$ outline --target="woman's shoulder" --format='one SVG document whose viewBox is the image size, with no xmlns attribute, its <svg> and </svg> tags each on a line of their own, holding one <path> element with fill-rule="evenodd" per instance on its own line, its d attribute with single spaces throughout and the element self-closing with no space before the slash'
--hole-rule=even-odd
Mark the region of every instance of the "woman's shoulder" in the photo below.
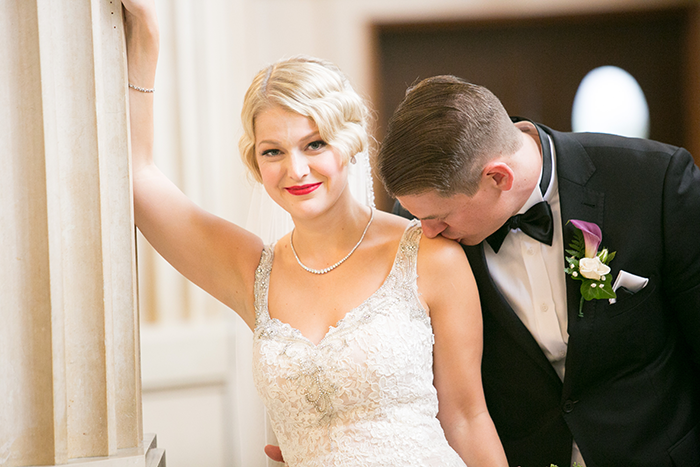
<svg viewBox="0 0 700 467">
<path fill-rule="evenodd" d="M 441 236 L 433 238 L 429 238 L 424 235 L 421 238 L 419 249 L 419 262 L 427 263 L 436 265 L 452 267 L 461 264 L 467 264 L 466 254 L 459 243 L 453 240 L 447 239 Z"/>
<path fill-rule="evenodd" d="M 419 246 L 419 261 L 423 261 L 436 262 L 441 264 L 454 261 L 462 262 L 467 260 L 465 254 L 459 243 L 440 236 L 433 238 L 429 238 L 421 234 Z M 411 221 L 396 215 L 378 210 L 376 214 L 377 230 L 382 239 L 381 243 L 386 242 L 399 242 L 409 227 L 420 230 L 420 223 L 417 221 Z"/>
<path fill-rule="evenodd" d="M 376 209 L 375 211 L 373 223 L 364 242 L 365 251 L 371 251 L 371 254 L 377 258 L 384 257 L 392 263 L 397 249 L 404 236 L 410 221 L 406 219 L 387 212 Z"/>
<path fill-rule="evenodd" d="M 376 209 L 374 223 L 378 237 L 387 241 L 398 240 L 402 237 L 410 221 L 402 217 L 383 211 Z"/>
</svg>

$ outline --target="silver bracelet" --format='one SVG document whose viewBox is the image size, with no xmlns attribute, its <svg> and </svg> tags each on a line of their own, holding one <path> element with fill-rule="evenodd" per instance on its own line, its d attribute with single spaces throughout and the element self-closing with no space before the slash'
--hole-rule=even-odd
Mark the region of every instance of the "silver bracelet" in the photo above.
<svg viewBox="0 0 700 467">
<path fill-rule="evenodd" d="M 154 93 L 155 89 L 154 88 L 152 89 L 144 88 L 136 86 L 130 83 L 128 83 L 128 86 L 131 88 L 144 93 Z"/>
</svg>

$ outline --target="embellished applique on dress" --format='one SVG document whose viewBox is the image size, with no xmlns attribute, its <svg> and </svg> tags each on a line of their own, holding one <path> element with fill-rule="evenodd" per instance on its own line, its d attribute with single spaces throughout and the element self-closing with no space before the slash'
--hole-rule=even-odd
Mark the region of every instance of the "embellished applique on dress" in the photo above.
<svg viewBox="0 0 700 467">
<path fill-rule="evenodd" d="M 432 354 L 434 340 L 430 321 L 417 296 L 416 260 L 421 232 L 418 222 L 414 221 L 407 228 L 400 243 L 392 269 L 382 286 L 359 306 L 352 310 L 316 345 L 291 326 L 269 316 L 267 305 L 269 278 L 273 260 L 273 246 L 266 246 L 256 273 L 255 292 L 256 324 L 254 335 L 253 374 L 256 387 L 265 404 L 287 465 L 291 467 L 368 466 L 464 467 L 464 463 L 448 444 L 436 415 L 438 410 L 437 394 L 433 385 Z"/>
</svg>

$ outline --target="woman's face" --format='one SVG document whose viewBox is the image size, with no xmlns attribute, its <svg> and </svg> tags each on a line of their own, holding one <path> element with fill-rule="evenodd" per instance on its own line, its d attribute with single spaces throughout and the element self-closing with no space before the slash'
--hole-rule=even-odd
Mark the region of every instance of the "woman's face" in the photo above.
<svg viewBox="0 0 700 467">
<path fill-rule="evenodd" d="M 255 152 L 264 187 L 273 200 L 295 217 L 312 217 L 325 212 L 344 196 L 349 196 L 347 185 L 347 166 L 340 153 L 321 138 L 316 125 L 312 119 L 279 107 L 272 107 L 261 112 L 255 119 Z"/>
</svg>

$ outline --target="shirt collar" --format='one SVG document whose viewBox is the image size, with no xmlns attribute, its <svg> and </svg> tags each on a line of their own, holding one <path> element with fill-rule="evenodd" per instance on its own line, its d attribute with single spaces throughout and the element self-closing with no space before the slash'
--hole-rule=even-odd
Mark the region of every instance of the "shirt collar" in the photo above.
<svg viewBox="0 0 700 467">
<path fill-rule="evenodd" d="M 551 198 L 554 186 L 554 147 L 551 138 L 540 126 L 528 119 L 517 117 L 511 117 L 513 122 L 525 121 L 531 123 L 537 130 L 541 149 L 540 153 L 542 157 L 542 166 L 538 183 L 533 190 L 530 196 L 518 213 L 521 214 L 525 212 L 532 206 L 537 203 Z"/>
</svg>

